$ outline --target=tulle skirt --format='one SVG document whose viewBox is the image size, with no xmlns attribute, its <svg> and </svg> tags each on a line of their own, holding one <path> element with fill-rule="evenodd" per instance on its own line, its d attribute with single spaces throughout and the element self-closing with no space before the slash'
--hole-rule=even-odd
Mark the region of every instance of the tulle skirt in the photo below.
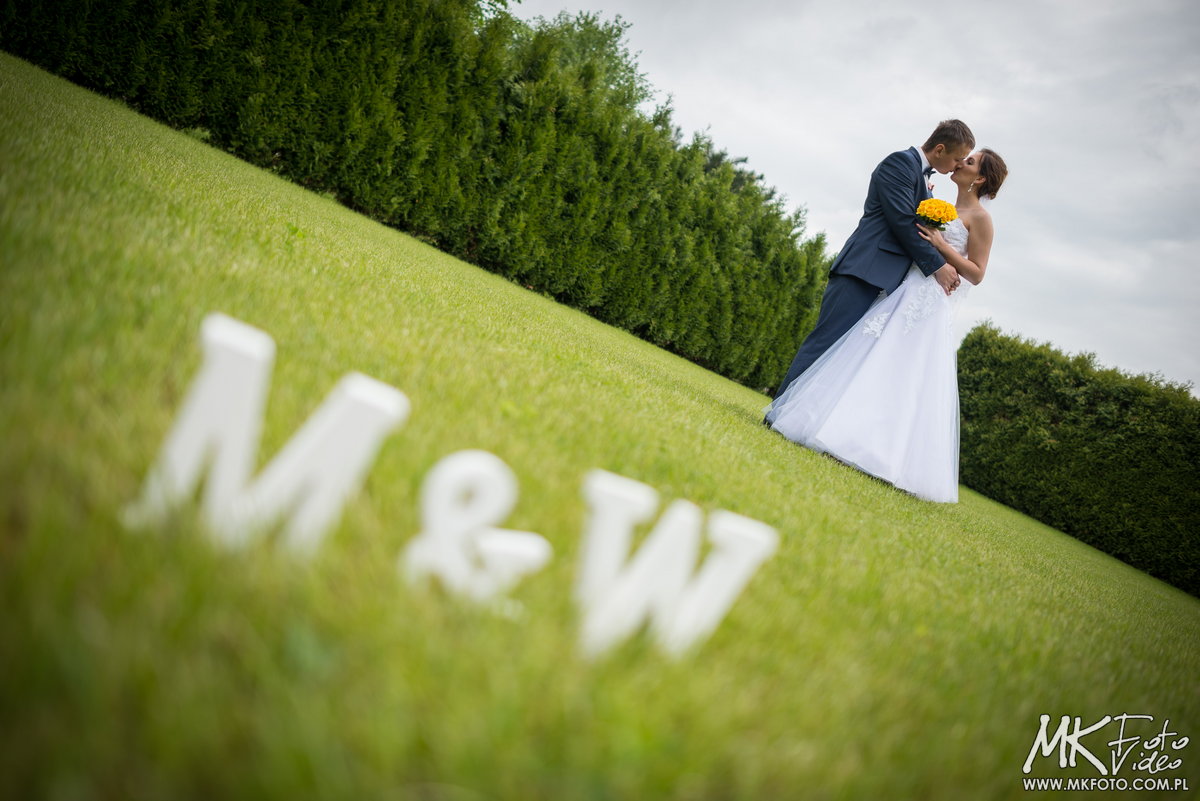
<svg viewBox="0 0 1200 801">
<path fill-rule="evenodd" d="M 805 371 L 765 410 L 772 428 L 791 440 L 836 458 L 921 498 L 939 502 L 958 501 L 959 415 L 956 361 L 957 342 L 953 330 L 954 309 L 969 285 L 965 282 L 948 298 L 933 278 L 925 276 L 914 265 L 895 292 L 876 301 L 862 319 Z"/>
</svg>

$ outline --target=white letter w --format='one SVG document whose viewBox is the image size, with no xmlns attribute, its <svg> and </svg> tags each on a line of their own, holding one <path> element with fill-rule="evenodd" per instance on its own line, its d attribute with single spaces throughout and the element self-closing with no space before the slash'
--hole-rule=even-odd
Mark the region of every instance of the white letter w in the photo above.
<svg viewBox="0 0 1200 801">
<path fill-rule="evenodd" d="M 718 509 L 709 516 L 708 531 L 714 549 L 693 577 L 699 553 L 703 512 L 687 500 L 675 500 L 664 512 L 635 556 L 628 558 L 634 526 L 650 521 L 660 506 L 657 491 L 646 485 L 605 471 L 593 470 L 585 478 L 584 493 L 591 509 L 576 594 L 583 609 L 582 644 L 587 655 L 596 655 L 631 635 L 649 618 L 657 639 L 669 654 L 678 655 L 714 630 L 758 567 L 774 552 L 778 538 L 774 529 L 763 523 Z"/>
</svg>

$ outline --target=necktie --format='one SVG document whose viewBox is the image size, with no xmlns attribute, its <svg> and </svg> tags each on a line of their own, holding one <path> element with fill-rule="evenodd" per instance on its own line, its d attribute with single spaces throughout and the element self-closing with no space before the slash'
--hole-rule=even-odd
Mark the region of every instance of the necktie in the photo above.
<svg viewBox="0 0 1200 801">
<path fill-rule="evenodd" d="M 929 178 L 932 174 L 934 172 L 934 168 L 931 166 L 926 168 L 923 172 L 925 178 Z"/>
</svg>

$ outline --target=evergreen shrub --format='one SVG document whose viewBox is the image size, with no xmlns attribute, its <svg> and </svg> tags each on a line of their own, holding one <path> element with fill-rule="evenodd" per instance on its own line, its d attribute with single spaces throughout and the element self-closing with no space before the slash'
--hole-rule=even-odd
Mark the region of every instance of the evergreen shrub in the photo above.
<svg viewBox="0 0 1200 801">
<path fill-rule="evenodd" d="M 958 352 L 962 416 L 961 441 L 961 479 L 965 485 L 1067 533 L 1192 594 L 1200 596 L 1200 404 L 1186 386 L 1098 367 L 1090 354 L 1067 356 L 1049 346 L 1005 335 L 992 326 L 982 324 L 969 333 Z"/>
<path fill-rule="evenodd" d="M 815 318 L 828 264 L 822 235 L 806 238 L 803 213 L 786 211 L 782 198 L 702 135 L 685 141 L 666 107 L 643 112 L 652 92 L 622 42 L 626 25 L 583 14 L 526 24 L 506 13 L 502 0 L 23 0 L 0 8 L 0 47 L 184 131 L 206 133 L 207 141 L 460 257 L 582 310 L 749 386 L 766 389 L 779 380 Z"/>
</svg>

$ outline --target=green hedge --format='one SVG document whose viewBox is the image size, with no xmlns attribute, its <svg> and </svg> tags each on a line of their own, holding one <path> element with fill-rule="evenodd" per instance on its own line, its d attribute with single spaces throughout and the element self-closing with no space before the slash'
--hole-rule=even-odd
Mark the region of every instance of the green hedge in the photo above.
<svg viewBox="0 0 1200 801">
<path fill-rule="evenodd" d="M 581 309 L 747 385 L 762 388 L 777 382 L 815 318 L 828 263 L 822 236 L 805 239 L 803 215 L 786 211 L 782 199 L 701 135 L 685 142 L 666 108 L 642 112 L 650 91 L 623 44 L 624 24 L 581 15 L 526 25 L 503 11 L 504 3 L 469 0 L 20 0 L 0 8 L 0 47 L 178 128 L 195 130 L 215 144 L 472 262 Z"/>
<path fill-rule="evenodd" d="M 1096 367 L 1092 355 L 1068 356 L 1050 347 L 1004 335 L 987 324 L 971 331 L 958 351 L 962 410 L 961 477 L 965 485 L 1036 518 L 1192 594 L 1200 595 L 1200 404 L 1184 386 Z"/>
</svg>

